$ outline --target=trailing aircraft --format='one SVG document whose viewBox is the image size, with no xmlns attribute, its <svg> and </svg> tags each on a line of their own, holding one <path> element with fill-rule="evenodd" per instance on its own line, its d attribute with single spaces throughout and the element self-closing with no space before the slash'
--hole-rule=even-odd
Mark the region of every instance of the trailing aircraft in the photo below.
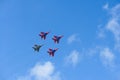
<svg viewBox="0 0 120 80">
<path fill-rule="evenodd" d="M 31 48 L 35 49 L 33 50 L 39 52 L 39 49 L 44 45 L 39 45 L 35 44 L 34 47 Z"/>
</svg>

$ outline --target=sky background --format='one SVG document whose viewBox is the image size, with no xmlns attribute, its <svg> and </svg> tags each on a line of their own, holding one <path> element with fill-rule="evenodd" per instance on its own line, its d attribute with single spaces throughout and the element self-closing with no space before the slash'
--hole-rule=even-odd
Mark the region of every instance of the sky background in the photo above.
<svg viewBox="0 0 120 80">
<path fill-rule="evenodd" d="M 0 0 L 0 80 L 120 80 L 120 0 L 63 0 Z M 53 35 L 64 35 L 59 44 L 54 44 L 52 39 Z M 54 57 L 50 57 L 47 52 L 48 48 L 60 48 L 56 52 Z M 43 40 L 37 35 L 41 32 L 46 32 L 50 30 L 50 34 L 48 34 L 46 40 Z M 33 44 L 45 44 L 38 53 L 31 48 L 35 45 Z"/>
</svg>

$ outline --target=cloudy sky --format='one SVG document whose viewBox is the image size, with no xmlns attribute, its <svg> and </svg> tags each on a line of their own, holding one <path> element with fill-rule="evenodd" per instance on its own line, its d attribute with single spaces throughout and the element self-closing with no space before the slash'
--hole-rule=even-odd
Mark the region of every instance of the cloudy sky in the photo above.
<svg viewBox="0 0 120 80">
<path fill-rule="evenodd" d="M 90 0 L 92 1 L 86 0 L 1 0 L 0 3 L 0 61 L 0 80 L 120 80 L 120 0 Z M 64 35 L 59 44 L 55 44 L 52 40 L 53 35 Z M 48 48 L 59 48 L 54 57 L 50 57 L 47 52 Z M 38 35 L 42 31 L 46 31 L 44 32 L 50 31 L 50 34 L 48 35 L 46 40 L 42 40 Z M 40 50 L 40 52 L 35 52 L 32 48 L 34 44 L 45 44 Z"/>
</svg>

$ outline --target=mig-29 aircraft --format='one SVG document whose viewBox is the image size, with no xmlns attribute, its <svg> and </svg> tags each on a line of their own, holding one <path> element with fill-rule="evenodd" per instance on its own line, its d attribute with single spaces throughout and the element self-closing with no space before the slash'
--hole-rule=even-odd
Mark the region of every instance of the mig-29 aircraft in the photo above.
<svg viewBox="0 0 120 80">
<path fill-rule="evenodd" d="M 58 44 L 60 39 L 64 36 L 55 36 L 51 39 L 55 40 L 53 41 Z"/>
<path fill-rule="evenodd" d="M 47 35 L 50 33 L 49 32 L 42 32 L 38 35 L 42 37 L 40 38 L 45 40 Z"/>
<path fill-rule="evenodd" d="M 34 47 L 31 48 L 35 49 L 33 50 L 39 52 L 39 49 L 44 45 L 39 45 L 35 44 Z"/>
<path fill-rule="evenodd" d="M 54 49 L 48 48 L 50 49 L 46 52 L 50 53 L 48 54 L 53 57 L 55 52 L 59 49 L 58 48 Z"/>
</svg>

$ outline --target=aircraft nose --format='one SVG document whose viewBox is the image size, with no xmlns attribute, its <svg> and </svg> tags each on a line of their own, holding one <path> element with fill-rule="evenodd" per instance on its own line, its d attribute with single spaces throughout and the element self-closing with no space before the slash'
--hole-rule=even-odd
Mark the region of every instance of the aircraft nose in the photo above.
<svg viewBox="0 0 120 80">
<path fill-rule="evenodd" d="M 50 32 L 45 32 L 48 34 Z"/>
<path fill-rule="evenodd" d="M 58 50 L 58 48 L 54 49 L 57 50 Z"/>
</svg>

